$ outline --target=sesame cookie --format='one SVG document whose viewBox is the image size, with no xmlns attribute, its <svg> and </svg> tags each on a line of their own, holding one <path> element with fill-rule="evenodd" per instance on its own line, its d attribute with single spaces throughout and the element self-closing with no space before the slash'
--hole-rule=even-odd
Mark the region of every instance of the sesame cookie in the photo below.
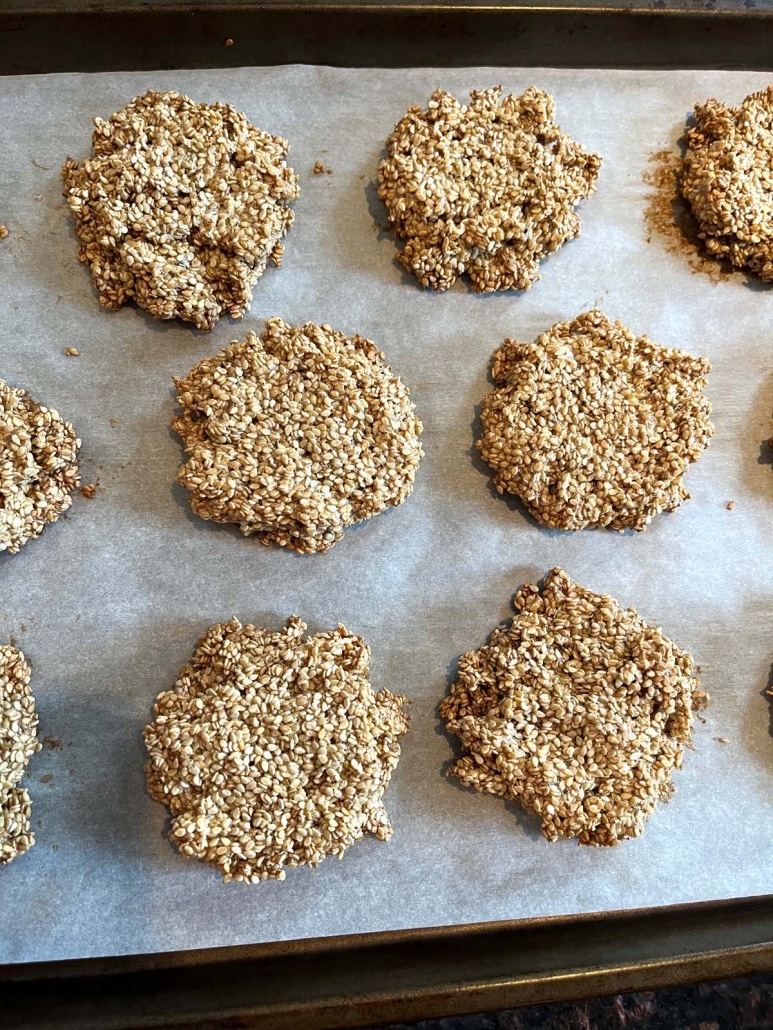
<svg viewBox="0 0 773 1030">
<path fill-rule="evenodd" d="M 200 362 L 185 379 L 175 380 L 183 412 L 171 425 L 182 436 L 189 459 L 181 469 L 177 481 L 191 492 L 191 507 L 203 518 L 222 523 L 237 523 L 243 533 L 305 553 L 327 551 L 343 534 L 344 528 L 403 502 L 410 494 L 422 451 L 419 440 L 422 427 L 408 392 L 374 344 L 359 336 L 350 338 L 326 325 L 290 326 L 272 317 L 260 338 L 251 333 L 213 357 Z"/>
<path fill-rule="evenodd" d="M 0 864 L 9 862 L 29 849 L 35 842 L 30 826 L 31 802 L 26 790 L 19 785 L 30 757 L 41 748 L 37 739 L 38 720 L 33 697 L 29 688 L 30 668 L 21 651 L 9 645 L 0 646 Z"/>
<path fill-rule="evenodd" d="M 158 695 L 154 721 L 143 732 L 150 759 L 145 768 L 150 796 L 168 806 L 172 816 L 170 838 L 183 854 L 202 859 L 222 872 L 224 880 L 258 881 L 285 878 L 285 869 L 301 865 L 317 866 L 329 855 L 341 856 L 352 843 L 369 833 L 386 842 L 393 832 L 382 799 L 400 755 L 399 739 L 409 727 L 402 709 L 405 699 L 386 690 L 374 695 L 369 682 L 369 650 L 365 642 L 342 627 L 304 638 L 305 623 L 293 616 L 282 633 L 239 623 L 236 619 L 210 628 L 172 690 Z"/>
<path fill-rule="evenodd" d="M 593 192 L 602 159 L 587 152 L 556 126 L 554 98 L 530 86 L 521 96 L 503 95 L 501 86 L 472 92 L 468 107 L 440 89 L 431 96 L 427 110 L 412 106 L 386 142 L 387 155 L 378 166 L 378 191 L 397 235 L 407 242 L 397 259 L 427 287 L 446 291 L 465 271 L 475 292 L 530 288 L 538 278 L 539 261 L 581 232 L 575 206 Z"/>
<path fill-rule="evenodd" d="M 178 318 L 210 330 L 224 313 L 236 318 L 249 310 L 253 289 L 270 260 L 279 267 L 283 250 L 282 239 L 294 220 L 290 205 L 299 195 L 297 177 L 284 161 L 289 145 L 285 139 L 260 131 L 228 104 L 198 104 L 178 92 L 148 92 L 105 121 L 97 117 L 92 138 L 93 156 L 81 162 L 68 158 L 63 167 L 64 195 L 75 217 L 76 233 L 80 242 L 79 259 L 89 265 L 102 305 L 115 310 L 131 300 L 160 319 Z"/>
<path fill-rule="evenodd" d="M 449 732 L 460 738 L 464 754 L 448 772 L 473 789 L 517 801 L 542 821 L 542 834 L 550 841 L 575 836 L 582 845 L 611 845 L 640 834 L 658 801 L 667 801 L 673 792 L 672 773 L 682 765 L 684 749 L 690 746 L 693 712 L 708 702 L 693 674 L 693 659 L 631 609 L 622 609 L 616 600 L 580 587 L 558 568 L 547 574 L 543 587 L 527 583 L 514 597 L 515 616 L 509 626 L 496 628 L 486 646 L 459 658 L 458 679 L 439 710 Z"/>
<path fill-rule="evenodd" d="M 698 233 L 710 254 L 727 260 L 737 267 L 748 269 L 767 281 L 773 281 L 773 85 L 764 90 L 746 97 L 738 108 L 729 107 L 714 99 L 695 106 L 694 126 L 686 133 L 687 149 L 680 187 L 698 224 Z"/>
<path fill-rule="evenodd" d="M 29 540 L 40 535 L 47 524 L 54 522 L 72 505 L 72 493 L 79 484 L 77 456 L 81 444 L 72 425 L 61 418 L 57 411 L 43 406 L 32 400 L 23 389 L 13 388 L 0 379 L 0 550 L 14 554 Z"/>
<path fill-rule="evenodd" d="M 642 530 L 658 512 L 675 510 L 689 495 L 682 482 L 686 470 L 707 447 L 713 431 L 709 417 L 711 406 L 703 392 L 710 363 L 635 335 L 618 322 L 611 323 L 600 311 L 594 310 L 554 326 L 531 344 L 507 340 L 492 356 L 492 376 L 497 386 L 483 400 L 480 417 L 482 430 L 477 446 L 481 456 L 493 469 L 495 489 L 518 496 L 534 518 L 547 527 L 571 530 L 593 527 Z"/>
</svg>

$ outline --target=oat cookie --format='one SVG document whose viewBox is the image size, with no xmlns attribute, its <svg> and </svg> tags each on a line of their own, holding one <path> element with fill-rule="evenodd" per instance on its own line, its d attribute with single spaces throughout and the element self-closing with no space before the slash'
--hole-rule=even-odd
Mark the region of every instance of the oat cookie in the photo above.
<svg viewBox="0 0 773 1030">
<path fill-rule="evenodd" d="M 575 836 L 582 845 L 611 845 L 640 834 L 659 800 L 667 801 L 673 792 L 671 774 L 682 765 L 684 749 L 690 746 L 693 711 L 708 702 L 693 674 L 693 659 L 631 609 L 624 610 L 613 598 L 580 587 L 559 568 L 547 574 L 543 587 L 527 583 L 514 597 L 516 613 L 509 626 L 496 628 L 487 645 L 459 658 L 459 677 L 439 709 L 449 732 L 459 737 L 464 753 L 448 772 L 473 789 L 515 800 L 542 820 L 542 834 L 550 841 Z"/>
<path fill-rule="evenodd" d="M 406 241 L 398 260 L 426 286 L 445 291 L 466 271 L 474 291 L 528 290 L 538 278 L 538 261 L 581 232 L 575 206 L 593 192 L 602 158 L 586 151 L 556 126 L 554 98 L 530 86 L 521 96 L 503 95 L 501 86 L 472 92 L 468 107 L 448 93 L 438 89 L 430 98 L 427 111 L 413 106 L 386 141 L 387 154 L 378 167 L 378 191 L 397 235 Z"/>
<path fill-rule="evenodd" d="M 81 444 L 72 425 L 61 418 L 58 412 L 34 402 L 23 389 L 13 388 L 0 379 L 0 550 L 14 554 L 29 540 L 40 535 L 47 524 L 54 522 L 71 506 L 73 490 L 79 485 L 77 455 Z"/>
<path fill-rule="evenodd" d="M 273 317 L 260 338 L 249 332 L 244 340 L 232 343 L 215 357 L 200 362 L 185 379 L 175 380 L 183 413 L 171 423 L 183 439 L 189 460 L 181 469 L 177 481 L 191 492 L 191 508 L 204 519 L 239 525 L 242 532 L 304 553 L 327 551 L 343 534 L 344 528 L 403 502 L 410 494 L 422 451 L 419 440 L 422 427 L 406 389 L 374 344 L 358 336 L 350 338 L 326 325 L 290 326 Z"/>
<path fill-rule="evenodd" d="M 736 267 L 749 269 L 767 281 L 773 281 L 773 85 L 764 90 L 746 97 L 738 108 L 729 107 L 714 99 L 695 106 L 695 125 L 686 133 L 687 147 L 680 189 L 698 223 L 699 235 L 711 255 L 728 260 Z"/>
<path fill-rule="evenodd" d="M 399 739 L 409 727 L 402 709 L 405 699 L 386 690 L 374 695 L 369 682 L 369 650 L 365 642 L 342 627 L 305 638 L 306 624 L 293 616 L 282 633 L 239 623 L 236 619 L 210 628 L 172 690 L 158 695 L 154 721 L 143 732 L 150 759 L 145 768 L 150 796 L 168 806 L 172 816 L 170 837 L 183 854 L 203 859 L 222 873 L 224 880 L 285 879 L 285 869 L 301 865 L 317 866 L 327 855 L 341 856 L 352 843 L 369 833 L 386 842 L 393 832 L 382 799 L 400 755 Z"/>
<path fill-rule="evenodd" d="M 105 121 L 97 117 L 92 138 L 93 156 L 81 162 L 68 158 L 63 167 L 64 195 L 73 212 L 80 245 L 79 259 L 89 265 L 102 305 L 116 310 L 131 299 L 159 319 L 179 318 L 209 330 L 224 313 L 236 318 L 249 310 L 253 289 L 270 260 L 279 267 L 283 250 L 282 240 L 294 218 L 290 205 L 299 195 L 297 176 L 284 162 L 289 146 L 285 139 L 260 131 L 230 105 L 197 103 L 177 92 L 147 92 Z"/>
<path fill-rule="evenodd" d="M 660 346 L 644 336 L 636 337 L 619 322 L 612 323 L 600 311 L 594 310 L 554 326 L 531 344 L 507 340 L 492 356 L 492 376 L 497 386 L 483 400 L 481 412 L 482 434 L 476 445 L 483 459 L 493 468 L 496 490 L 517 495 L 531 514 L 545 526 L 570 530 L 594 527 L 642 530 L 658 512 L 675 510 L 689 495 L 681 482 L 689 464 L 697 460 L 711 438 L 710 403 L 703 393 L 710 364 L 703 358 L 694 358 L 677 349 Z"/>
<path fill-rule="evenodd" d="M 33 697 L 29 688 L 30 668 L 21 651 L 9 645 L 0 646 L 0 865 L 9 862 L 29 849 L 35 843 L 30 824 L 31 803 L 27 791 L 19 785 L 30 757 L 41 748 L 37 738 L 38 721 Z"/>
</svg>

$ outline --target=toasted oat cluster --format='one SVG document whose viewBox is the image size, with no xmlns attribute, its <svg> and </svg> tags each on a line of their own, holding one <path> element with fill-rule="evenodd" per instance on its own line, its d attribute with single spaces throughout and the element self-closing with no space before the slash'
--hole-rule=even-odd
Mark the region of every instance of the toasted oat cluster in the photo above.
<svg viewBox="0 0 773 1030">
<path fill-rule="evenodd" d="M 305 638 L 305 623 L 293 616 L 282 633 L 239 623 L 236 619 L 210 628 L 172 690 L 158 695 L 154 721 L 143 732 L 150 759 L 145 767 L 150 795 L 169 807 L 172 817 L 170 837 L 183 854 L 203 859 L 222 873 L 224 880 L 258 881 L 285 878 L 285 869 L 301 865 L 318 866 L 327 855 L 341 856 L 350 845 L 368 833 L 385 842 L 393 833 L 382 799 L 400 755 L 399 740 L 409 726 L 402 709 L 405 699 L 386 690 L 374 695 L 369 682 L 369 650 L 365 642 L 342 627 Z"/>
<path fill-rule="evenodd" d="M 14 554 L 29 540 L 40 535 L 47 524 L 56 521 L 72 504 L 72 492 L 79 484 L 77 458 L 80 442 L 72 425 L 64 421 L 58 413 L 31 400 L 24 389 L 12 388 L 0 379 L 0 550 Z"/>
<path fill-rule="evenodd" d="M 504 95 L 500 86 L 472 92 L 468 107 L 440 89 L 431 96 L 427 111 L 413 106 L 386 141 L 387 156 L 378 165 L 378 190 L 397 235 L 406 241 L 398 260 L 427 287 L 445 291 L 466 271 L 474 291 L 528 290 L 538 278 L 539 260 L 579 234 L 580 224 L 574 207 L 593 192 L 602 159 L 586 151 L 556 126 L 554 98 L 530 86 L 521 96 Z"/>
<path fill-rule="evenodd" d="M 682 482 L 686 471 L 708 445 L 714 428 L 709 420 L 711 405 L 703 392 L 710 363 L 635 335 L 618 322 L 612 323 L 600 311 L 592 310 L 568 322 L 558 323 L 532 343 L 505 342 L 492 357 L 492 376 L 497 386 L 483 400 L 481 414 L 482 434 L 476 445 L 483 459 L 493 468 L 496 490 L 519 496 L 528 511 L 543 525 L 569 530 L 596 527 L 642 530 L 658 512 L 675 510 L 689 495 Z"/>
<path fill-rule="evenodd" d="M 19 785 L 31 756 L 40 749 L 37 737 L 38 720 L 34 700 L 29 688 L 30 668 L 21 651 L 9 645 L 0 646 L 0 864 L 8 863 L 31 848 L 36 840 L 30 826 L 31 802 L 27 790 Z"/>
<path fill-rule="evenodd" d="M 731 108 L 714 99 L 695 106 L 695 124 L 686 134 L 688 145 L 680 188 L 698 223 L 699 235 L 712 255 L 728 260 L 736 267 L 749 269 L 764 280 L 773 281 L 773 85 L 764 90 L 746 97 L 738 108 Z"/>
<path fill-rule="evenodd" d="M 285 165 L 288 141 L 261 131 L 228 104 L 198 104 L 177 92 L 148 92 L 105 121 L 97 117 L 92 138 L 93 156 L 81 162 L 68 158 L 62 170 L 67 202 L 74 213 L 80 260 L 89 265 L 102 305 L 115 310 L 131 300 L 160 319 L 178 318 L 210 330 L 224 313 L 238 319 L 250 307 L 252 290 L 270 261 L 279 266 L 283 252 L 282 239 L 294 219 L 290 205 L 298 196 L 297 176 Z"/>
<path fill-rule="evenodd" d="M 685 747 L 690 747 L 693 712 L 708 702 L 693 674 L 693 659 L 631 609 L 623 610 L 615 599 L 579 587 L 559 568 L 547 574 L 542 588 L 528 583 L 514 597 L 515 616 L 509 626 L 496 629 L 485 647 L 461 656 L 458 679 L 439 709 L 449 731 L 460 738 L 464 754 L 448 771 L 468 787 L 514 800 L 541 818 L 543 835 L 551 842 L 569 836 L 586 845 L 614 845 L 624 839 L 638 836 L 659 800 L 667 801 L 673 792 L 672 771 L 681 767 Z"/>
<path fill-rule="evenodd" d="M 179 471 L 178 482 L 191 492 L 191 507 L 203 518 L 222 523 L 238 523 L 244 535 L 255 534 L 264 543 L 274 543 L 305 553 L 327 551 L 343 534 L 344 528 L 403 502 L 409 496 L 422 452 L 419 439 L 422 428 L 407 390 L 374 344 L 358 336 L 350 338 L 326 325 L 290 326 L 273 317 L 260 338 L 249 332 L 244 340 L 232 343 L 215 357 L 200 362 L 185 379 L 175 380 L 183 413 L 171 422 L 182 437 L 190 460 Z"/>
</svg>

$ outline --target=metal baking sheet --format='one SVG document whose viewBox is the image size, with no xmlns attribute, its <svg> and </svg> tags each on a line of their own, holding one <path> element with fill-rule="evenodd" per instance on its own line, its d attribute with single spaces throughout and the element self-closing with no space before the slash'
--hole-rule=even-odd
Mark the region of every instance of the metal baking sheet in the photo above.
<svg viewBox="0 0 773 1030">
<path fill-rule="evenodd" d="M 14 556 L 0 556 L 2 638 L 15 638 L 32 662 L 44 748 L 28 767 L 38 845 L 0 873 L 0 963 L 115 955 L 660 905 L 769 893 L 773 887 L 769 853 L 773 760 L 769 707 L 764 696 L 771 663 L 773 473 L 764 442 L 773 430 L 772 290 L 738 272 L 718 280 L 695 270 L 646 224 L 649 157 L 675 145 L 692 104 L 714 94 L 734 103 L 770 80 L 762 73 L 561 71 L 553 69 L 354 70 L 292 67 L 5 78 L 1 88 L 0 219 L 11 231 L 0 247 L 0 376 L 58 408 L 83 437 L 83 480 L 99 486 L 94 500 L 78 497 L 69 516 Z M 372 645 L 372 683 L 410 696 L 412 725 L 386 800 L 396 833 L 388 845 L 366 839 L 317 870 L 292 870 L 283 883 L 223 885 L 214 871 L 180 856 L 165 837 L 166 811 L 145 795 L 141 733 L 158 692 L 169 687 L 207 626 L 232 615 L 277 628 L 295 611 L 316 631 L 342 622 Z M 677 781 L 674 800 L 656 812 L 642 837 L 611 850 L 545 843 L 535 820 L 499 800 L 463 790 L 443 775 L 453 750 L 436 717 L 459 654 L 482 644 L 493 627 L 511 614 L 511 594 L 555 565 L 638 610 L 694 654 L 713 702 Z M 168 423 L 176 408 L 170 379 L 273 314 L 295 323 L 313 319 L 375 339 L 409 387 L 424 423 L 425 457 L 408 503 L 351 531 L 327 555 L 303 556 L 267 547 L 194 517 L 174 477 L 184 454 Z M 153 320 L 136 308 L 103 311 L 82 266 L 58 177 L 63 158 L 88 154 L 91 117 L 108 115 L 146 88 L 184 90 L 196 99 L 230 101 L 262 128 L 287 136 L 302 188 L 282 270 L 270 270 L 256 288 L 252 310 L 239 324 L 222 321 L 211 333 Z M 639 535 L 543 531 L 495 493 L 473 450 L 475 408 L 488 388 L 488 358 L 505 336 L 527 339 L 595 304 L 652 338 L 710 358 L 715 434 L 710 449 L 686 477 L 693 499 Z M 440 85 L 457 93 L 496 83 L 516 92 L 533 83 L 555 95 L 562 128 L 605 157 L 596 195 L 581 207 L 583 235 L 543 263 L 543 278 L 529 293 L 475 297 L 462 282 L 442 296 L 424 290 L 399 267 L 372 180 L 385 137 L 404 112 Z M 332 174 L 311 174 L 318 159 Z"/>
</svg>

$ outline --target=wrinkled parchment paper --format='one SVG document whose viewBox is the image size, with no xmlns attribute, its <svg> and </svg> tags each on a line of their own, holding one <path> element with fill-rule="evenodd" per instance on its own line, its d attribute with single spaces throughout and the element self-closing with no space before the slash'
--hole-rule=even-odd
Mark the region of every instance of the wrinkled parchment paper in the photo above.
<svg viewBox="0 0 773 1030">
<path fill-rule="evenodd" d="M 692 269 L 644 225 L 648 155 L 675 145 L 693 104 L 714 94 L 735 104 L 769 77 L 743 73 L 648 73 L 499 69 L 392 71 L 287 67 L 241 70 L 0 78 L 0 218 L 11 234 L 0 246 L 0 374 L 73 420 L 83 440 L 82 481 L 99 485 L 93 501 L 78 496 L 69 516 L 13 557 L 0 556 L 0 637 L 15 637 L 32 663 L 44 748 L 27 770 L 38 844 L 0 872 L 0 963 L 143 952 L 656 905 L 770 892 L 773 767 L 770 708 L 764 696 L 773 657 L 773 472 L 762 444 L 773 432 L 773 290 L 738 273 L 718 283 Z M 315 870 L 296 869 L 281 883 L 223 885 L 216 872 L 181 856 L 165 837 L 166 810 L 145 794 L 141 732 L 159 692 L 170 687 L 208 625 L 233 616 L 277 628 L 296 612 L 316 631 L 342 622 L 372 645 L 372 684 L 409 695 L 412 725 L 385 801 L 396 831 L 390 843 L 365 840 Z M 436 712 L 461 652 L 481 646 L 492 629 L 511 614 L 510 595 L 557 564 L 585 585 L 633 606 L 694 654 L 713 704 L 677 779 L 674 800 L 658 809 L 642 837 L 611 850 L 545 843 L 535 820 L 500 800 L 461 789 L 443 775 L 454 748 L 439 726 Z M 327 554 L 307 557 L 271 548 L 194 517 L 175 478 L 183 450 L 168 424 L 176 408 L 170 379 L 274 314 L 294 323 L 313 320 L 374 339 L 410 388 L 425 426 L 425 457 L 408 503 L 351 531 Z M 86 268 L 80 265 L 58 171 L 65 157 L 89 154 L 92 116 L 107 116 L 147 88 L 183 90 L 199 101 L 230 101 L 262 128 L 288 137 L 302 188 L 282 270 L 268 270 L 241 325 L 223 321 L 210 333 L 152 319 L 132 306 L 115 313 L 100 308 Z M 487 389 L 489 356 L 506 336 L 526 340 L 595 304 L 654 340 L 709 357 L 716 432 L 710 448 L 686 477 L 693 499 L 640 534 L 546 532 L 492 492 L 489 475 L 472 454 L 474 411 Z M 372 183 L 383 142 L 397 120 L 439 85 L 460 94 L 499 82 L 516 92 L 533 83 L 555 95 L 560 126 L 604 157 L 597 194 L 581 207 L 582 236 L 542 264 L 543 279 L 528 293 L 475 297 L 463 283 L 437 296 L 402 272 Z M 332 174 L 311 174 L 317 160 Z"/>
</svg>

